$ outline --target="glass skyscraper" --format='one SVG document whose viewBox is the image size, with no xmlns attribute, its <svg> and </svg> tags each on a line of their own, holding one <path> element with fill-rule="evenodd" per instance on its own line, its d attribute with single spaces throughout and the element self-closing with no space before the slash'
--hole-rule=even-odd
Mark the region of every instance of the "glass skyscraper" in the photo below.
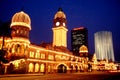
<svg viewBox="0 0 120 80">
<path fill-rule="evenodd" d="M 114 61 L 114 55 L 113 46 L 112 37 L 112 33 L 109 31 L 99 31 L 101 32 L 97 32 L 94 34 L 95 42 L 95 54 L 96 52 L 97 59 L 101 60 L 105 60 Z"/>
<path fill-rule="evenodd" d="M 87 52 L 88 53 L 88 32 L 87 28 L 81 27 L 77 28 L 74 28 L 71 32 L 71 44 L 72 50 L 74 55 L 79 56 L 80 56 L 80 49 L 84 49 L 87 50 L 87 51 L 83 51 L 85 50 L 81 51 L 82 53 L 85 52 L 86 53 Z M 85 54 L 84 56 L 86 56 Z M 84 47 L 85 47 L 86 48 L 84 48 Z M 83 56 L 83 55 L 82 54 L 82 56 Z"/>
</svg>

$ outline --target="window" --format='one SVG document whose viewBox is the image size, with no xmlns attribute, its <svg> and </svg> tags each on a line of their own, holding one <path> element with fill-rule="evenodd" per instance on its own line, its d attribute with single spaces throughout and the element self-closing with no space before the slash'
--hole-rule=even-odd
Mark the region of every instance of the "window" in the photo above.
<svg viewBox="0 0 120 80">
<path fill-rule="evenodd" d="M 61 58 L 61 55 L 55 55 L 55 59 L 58 60 L 62 59 Z"/>
<path fill-rule="evenodd" d="M 0 44 L 0 49 L 2 49 L 2 44 Z"/>
<path fill-rule="evenodd" d="M 54 56 L 52 55 L 48 55 L 48 59 L 50 60 L 54 60 Z"/>
<path fill-rule="evenodd" d="M 41 53 L 41 59 L 45 59 L 45 54 Z"/>
<path fill-rule="evenodd" d="M 23 44 L 22 46 L 21 44 L 21 53 L 24 53 L 24 49 L 25 49 Z"/>
<path fill-rule="evenodd" d="M 44 71 L 45 66 L 46 65 L 42 64 L 40 66 L 40 72 L 44 72 L 45 70 Z"/>
<path fill-rule="evenodd" d="M 18 43 L 16 46 L 16 52 L 19 53 L 21 52 L 21 47 Z"/>
<path fill-rule="evenodd" d="M 24 32 L 25 36 L 27 33 L 25 30 Z"/>
<path fill-rule="evenodd" d="M 39 72 L 39 64 L 37 62 L 35 65 L 35 72 Z"/>
<path fill-rule="evenodd" d="M 51 72 L 51 66 L 49 64 L 48 68 L 48 72 Z"/>
<path fill-rule="evenodd" d="M 12 53 L 16 52 L 15 51 L 15 44 L 13 44 L 12 47 Z"/>
<path fill-rule="evenodd" d="M 29 57 L 34 58 L 34 52 L 30 51 Z"/>
<path fill-rule="evenodd" d="M 39 51 L 37 51 L 35 57 L 36 58 L 40 58 L 40 54 Z"/>
<path fill-rule="evenodd" d="M 29 69 L 28 72 L 33 72 L 34 65 L 32 64 L 34 63 L 30 63 L 29 65 Z"/>
<path fill-rule="evenodd" d="M 16 33 L 19 33 L 19 30 L 17 30 Z"/>
</svg>

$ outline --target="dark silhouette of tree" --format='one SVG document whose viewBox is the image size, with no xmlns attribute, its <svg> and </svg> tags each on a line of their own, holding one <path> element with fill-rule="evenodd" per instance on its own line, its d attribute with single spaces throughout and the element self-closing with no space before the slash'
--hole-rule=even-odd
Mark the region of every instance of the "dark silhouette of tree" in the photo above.
<svg viewBox="0 0 120 80">
<path fill-rule="evenodd" d="M 4 22 L 0 21 L 0 38 L 2 38 L 2 47 L 0 51 L 0 61 L 4 62 L 2 63 L 7 63 L 8 61 L 6 58 L 7 51 L 6 50 L 5 48 L 4 50 L 4 45 L 5 41 L 4 43 L 6 37 L 7 38 L 12 38 L 11 33 L 12 29 L 10 28 L 10 24 L 11 22 L 10 21 Z"/>
</svg>

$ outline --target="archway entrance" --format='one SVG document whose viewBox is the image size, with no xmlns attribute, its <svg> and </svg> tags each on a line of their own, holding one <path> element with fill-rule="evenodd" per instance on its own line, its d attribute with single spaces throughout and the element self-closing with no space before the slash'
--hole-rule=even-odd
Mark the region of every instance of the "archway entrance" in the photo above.
<svg viewBox="0 0 120 80">
<path fill-rule="evenodd" d="M 67 67 L 64 65 L 62 64 L 58 66 L 58 73 L 66 73 L 67 71 Z"/>
<path fill-rule="evenodd" d="M 78 66 L 75 66 L 76 70 L 77 73 L 78 71 Z"/>
</svg>

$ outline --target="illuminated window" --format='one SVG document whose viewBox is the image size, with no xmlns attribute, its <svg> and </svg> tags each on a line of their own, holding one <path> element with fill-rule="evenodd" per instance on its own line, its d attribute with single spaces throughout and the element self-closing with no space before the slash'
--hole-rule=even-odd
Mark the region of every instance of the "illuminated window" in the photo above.
<svg viewBox="0 0 120 80">
<path fill-rule="evenodd" d="M 54 56 L 52 55 L 48 55 L 48 59 L 50 60 L 54 60 Z"/>
<path fill-rule="evenodd" d="M 17 30 L 16 33 L 19 33 L 19 30 Z"/>
<path fill-rule="evenodd" d="M 40 67 L 40 72 L 44 72 L 45 70 L 44 71 L 45 67 L 44 64 L 41 64 Z"/>
<path fill-rule="evenodd" d="M 34 52 L 30 51 L 29 57 L 34 58 Z"/>
<path fill-rule="evenodd" d="M 19 53 L 21 52 L 21 47 L 18 43 L 16 46 L 16 52 Z"/>
<path fill-rule="evenodd" d="M 51 72 L 51 66 L 49 64 L 48 68 L 48 72 Z"/>
<path fill-rule="evenodd" d="M 55 59 L 58 60 L 62 59 L 61 58 L 61 55 L 55 55 Z"/>
<path fill-rule="evenodd" d="M 35 72 L 39 72 L 39 64 L 37 62 L 35 65 Z"/>
<path fill-rule="evenodd" d="M 16 70 L 17 68 L 18 70 L 19 64 L 21 62 L 17 61 L 16 61 L 13 63 Z"/>
<path fill-rule="evenodd" d="M 34 63 L 30 63 L 29 65 L 29 69 L 28 72 L 33 72 L 34 65 L 32 64 Z"/>
<path fill-rule="evenodd" d="M 62 59 L 65 60 L 66 58 L 66 56 L 62 56 Z"/>
<path fill-rule="evenodd" d="M 41 59 L 45 59 L 45 54 L 41 53 Z"/>
<path fill-rule="evenodd" d="M 39 51 L 37 51 L 35 57 L 36 58 L 40 58 L 40 54 Z"/>
<path fill-rule="evenodd" d="M 0 49 L 2 49 L 2 44 L 0 44 Z"/>
<path fill-rule="evenodd" d="M 21 53 L 24 53 L 24 45 L 21 45 Z"/>
<path fill-rule="evenodd" d="M 12 48 L 12 53 L 16 52 L 15 51 L 15 45 L 13 43 Z"/>
<path fill-rule="evenodd" d="M 24 32 L 25 36 L 27 33 L 25 30 Z"/>
</svg>

